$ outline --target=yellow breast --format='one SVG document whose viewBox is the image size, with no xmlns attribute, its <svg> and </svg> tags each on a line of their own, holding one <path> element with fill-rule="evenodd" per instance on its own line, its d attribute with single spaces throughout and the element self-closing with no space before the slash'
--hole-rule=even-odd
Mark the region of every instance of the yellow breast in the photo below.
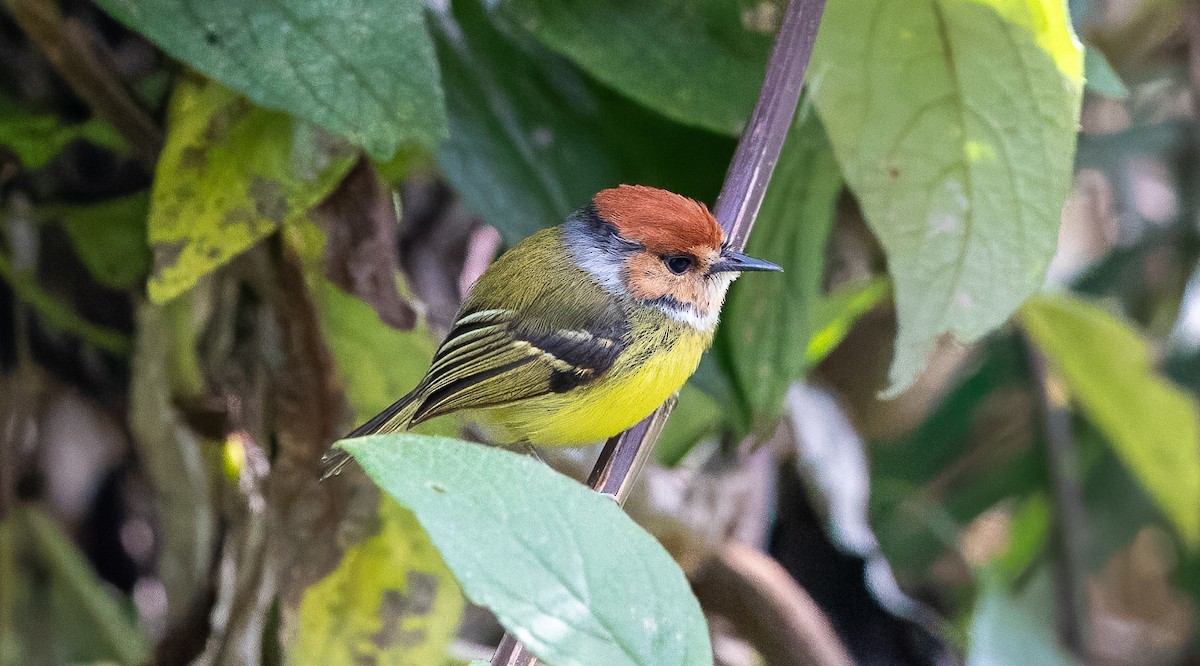
<svg viewBox="0 0 1200 666">
<path fill-rule="evenodd" d="M 630 427 L 647 416 L 683 385 L 694 372 L 713 335 L 670 320 L 655 317 L 641 325 L 634 324 L 633 342 L 617 361 L 609 375 L 586 387 L 563 394 L 548 395 L 494 410 L 489 415 L 516 438 L 540 445 L 580 445 L 604 440 Z"/>
</svg>

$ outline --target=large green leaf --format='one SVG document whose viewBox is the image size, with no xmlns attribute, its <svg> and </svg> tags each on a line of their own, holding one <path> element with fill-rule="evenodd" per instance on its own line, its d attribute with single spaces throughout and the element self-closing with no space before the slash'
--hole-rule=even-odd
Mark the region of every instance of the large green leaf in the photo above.
<svg viewBox="0 0 1200 666">
<path fill-rule="evenodd" d="M 1056 246 L 1060 212 L 1070 185 L 1076 129 L 1082 91 L 1082 52 L 1072 33 L 1063 0 L 829 0 L 809 73 L 813 94 L 847 180 L 886 251 L 894 285 L 899 322 L 890 393 L 905 389 L 922 369 L 936 338 L 945 331 L 971 341 L 1003 323 L 1040 285 Z"/>
<path fill-rule="evenodd" d="M 1021 322 L 1090 419 L 1103 433 L 1119 457 L 1191 545 L 1200 544 L 1200 409 L 1193 397 L 1154 373 L 1149 347 L 1134 330 L 1093 305 L 1066 296 L 1045 296 L 1032 299 L 1022 310 Z"/>
<path fill-rule="evenodd" d="M 738 427 L 744 432 L 754 428 L 769 431 L 782 411 L 783 397 L 790 383 L 802 377 L 807 365 L 807 349 L 810 336 L 810 311 L 820 291 L 827 238 L 833 224 L 836 200 L 842 185 L 841 174 L 821 124 L 807 104 L 798 111 L 747 246 L 747 254 L 775 262 L 784 268 L 783 275 L 745 275 L 732 286 L 714 347 L 733 381 L 739 405 Z"/>
<path fill-rule="evenodd" d="M 170 55 L 243 94 L 261 106 L 281 110 L 313 122 L 365 148 L 376 159 L 387 160 L 404 141 L 430 145 L 445 135 L 446 125 L 438 73 L 419 0 L 368 0 L 333 2 L 318 0 L 243 0 L 239 2 L 194 2 L 190 0 L 100 0 L 99 4 L 116 18 L 148 37 Z"/>
<path fill-rule="evenodd" d="M 567 62 L 508 24 L 502 15 L 489 15 L 479 0 L 455 0 L 452 15 L 434 14 L 433 21 L 438 53 L 446 83 L 451 135 L 438 149 L 437 165 L 468 205 L 499 229 L 507 242 L 513 243 L 541 228 L 562 222 L 568 213 L 586 204 L 596 191 L 624 182 L 654 185 L 706 200 L 716 194 L 733 148 L 730 141 L 671 123 L 591 83 Z"/>
<path fill-rule="evenodd" d="M 326 196 L 355 163 L 355 151 L 307 123 L 291 119 L 286 114 L 255 107 L 237 93 L 217 83 L 187 77 L 177 84 L 171 103 L 166 143 L 156 169 L 147 230 L 154 255 L 154 269 L 148 284 L 149 297 L 156 302 L 168 301 L 192 286 L 199 277 L 226 262 L 278 228 L 281 223 L 300 216 Z"/>
<path fill-rule="evenodd" d="M 548 46 L 572 59 L 600 81 L 675 120 L 733 136 L 742 130 L 756 99 L 782 3 L 714 0 L 663 0 L 655 2 L 626 2 L 619 0 L 512 0 L 507 7 Z"/>
<path fill-rule="evenodd" d="M 384 490 L 414 512 L 471 599 L 493 611 L 501 623 L 539 657 L 558 666 L 594 664 L 663 666 L 712 664 L 706 621 L 683 575 L 666 551 L 611 501 L 532 458 L 452 439 L 405 434 L 347 440 L 342 444 Z"/>
</svg>

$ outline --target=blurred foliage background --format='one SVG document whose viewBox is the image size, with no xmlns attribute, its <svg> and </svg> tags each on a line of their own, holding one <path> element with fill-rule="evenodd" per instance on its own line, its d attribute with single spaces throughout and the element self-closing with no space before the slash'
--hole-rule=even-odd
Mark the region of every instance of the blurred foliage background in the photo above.
<svg viewBox="0 0 1200 666">
<path fill-rule="evenodd" d="M 622 182 L 652 184 L 712 203 L 754 101 L 782 6 L 777 0 L 554 1 L 250 0 L 234 4 L 157 0 L 2 0 L 0 13 L 0 663 L 457 664 L 488 657 L 502 630 L 487 611 L 468 602 L 418 522 L 356 471 L 318 484 L 317 459 L 338 436 L 405 393 L 420 377 L 463 292 L 498 251 L 585 204 L 596 191 Z M 717 664 L 1183 664 L 1200 662 L 1196 603 L 1200 600 L 1200 133 L 1200 4 L 1182 0 L 829 0 L 802 103 L 748 247 L 787 268 L 780 280 L 740 281 L 731 293 L 714 348 L 686 388 L 628 511 L 675 556 L 706 614 Z M 583 479 L 596 451 L 538 451 L 553 468 Z M 443 419 L 429 433 L 472 438 L 472 423 Z"/>
</svg>

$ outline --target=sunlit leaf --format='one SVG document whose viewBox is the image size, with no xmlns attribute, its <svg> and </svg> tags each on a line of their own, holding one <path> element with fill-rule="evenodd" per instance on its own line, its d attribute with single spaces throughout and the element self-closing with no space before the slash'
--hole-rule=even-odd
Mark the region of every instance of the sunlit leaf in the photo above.
<svg viewBox="0 0 1200 666">
<path fill-rule="evenodd" d="M 809 329 L 811 333 L 806 352 L 806 361 L 809 368 L 818 364 L 842 342 L 859 319 L 891 294 L 891 281 L 885 277 L 877 276 L 865 282 L 847 285 L 831 293 L 817 298 L 810 309 Z"/>
<path fill-rule="evenodd" d="M 889 393 L 907 388 L 921 370 L 936 338 L 947 330 L 963 340 L 974 340 L 1003 323 L 1040 286 L 1057 243 L 1060 211 L 1071 183 L 1074 146 L 1082 92 L 1082 50 L 1072 33 L 1062 0 L 831 0 L 827 6 L 809 73 L 813 95 L 848 181 L 886 252 L 894 284 L 899 327 Z"/>
<path fill-rule="evenodd" d="M 841 175 L 822 126 L 810 106 L 801 107 L 787 139 L 746 250 L 750 256 L 767 259 L 785 268 L 783 274 L 750 274 L 741 276 L 731 289 L 723 314 L 714 349 L 733 382 L 741 413 L 736 420 L 743 433 L 755 428 L 769 432 L 781 413 L 784 394 L 791 383 L 802 377 L 807 366 L 806 352 L 810 337 L 810 310 L 818 296 L 824 271 L 826 242 L 833 224 L 836 200 L 842 186 Z"/>
<path fill-rule="evenodd" d="M 336 570 L 305 591 L 300 610 L 299 640 L 289 648 L 290 662 L 298 664 L 354 665 L 364 663 L 422 666 L 438 662 L 456 633 L 464 602 L 452 575 L 412 514 L 386 499 L 380 506 L 380 527 L 376 534 L 350 547 Z"/>
<path fill-rule="evenodd" d="M 765 70 L 766 58 L 784 3 L 776 2 L 681 0 L 629 3 L 616 0 L 597 1 L 513 0 L 506 5 L 524 25 L 550 47 L 572 59 L 599 80 L 672 119 L 729 135 L 739 134 L 750 114 Z"/>
<path fill-rule="evenodd" d="M 528 456 L 451 439 L 405 434 L 346 440 L 342 444 L 385 491 L 414 512 L 468 595 L 474 601 L 492 610 L 504 626 L 541 658 L 558 666 L 601 664 L 659 666 L 712 664 L 706 621 L 680 569 L 658 542 L 634 523 L 615 503 Z"/>
<path fill-rule="evenodd" d="M 446 133 L 446 123 L 438 72 L 424 21 L 422 6 L 418 0 L 360 0 L 356 2 L 326 2 L 319 0 L 244 0 L 236 3 L 181 0 L 100 0 L 101 7 L 187 65 L 236 90 L 263 107 L 280 110 L 312 122 L 366 149 L 375 159 L 388 160 L 402 143 L 415 142 L 430 146 Z"/>
<path fill-rule="evenodd" d="M 1148 345 L 1135 331 L 1100 308 L 1066 296 L 1041 296 L 1031 300 L 1021 311 L 1021 322 L 1065 383 L 1068 394 L 1082 406 L 1084 412 L 1106 437 L 1117 454 L 1190 544 L 1200 543 L 1200 518 L 1195 507 L 1200 506 L 1200 411 L 1194 398 L 1155 373 Z"/>
<path fill-rule="evenodd" d="M 284 222 L 303 214 L 328 194 L 354 164 L 355 151 L 305 122 L 295 121 L 284 114 L 255 107 L 237 93 L 211 81 L 185 77 L 175 88 L 168 117 L 168 136 L 156 170 L 147 229 L 154 254 L 154 269 L 147 288 L 150 298 L 158 303 L 169 300 L 192 286 L 199 277 L 226 262 L 278 228 Z"/>
</svg>

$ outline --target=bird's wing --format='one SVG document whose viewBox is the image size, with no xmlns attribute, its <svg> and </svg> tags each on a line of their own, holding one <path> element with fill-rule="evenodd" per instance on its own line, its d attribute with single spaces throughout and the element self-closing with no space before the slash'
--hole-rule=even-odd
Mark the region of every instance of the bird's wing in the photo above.
<svg viewBox="0 0 1200 666">
<path fill-rule="evenodd" d="M 609 370 L 626 346 L 627 324 L 619 309 L 610 301 L 591 300 L 565 305 L 572 311 L 565 318 L 559 310 L 554 321 L 567 323 L 567 327 L 556 327 L 539 314 L 536 307 L 518 311 L 500 308 L 465 311 L 459 318 L 434 357 L 429 371 L 417 390 L 421 403 L 412 416 L 412 425 L 456 410 L 494 407 L 553 393 L 562 393 L 593 382 Z"/>
</svg>

